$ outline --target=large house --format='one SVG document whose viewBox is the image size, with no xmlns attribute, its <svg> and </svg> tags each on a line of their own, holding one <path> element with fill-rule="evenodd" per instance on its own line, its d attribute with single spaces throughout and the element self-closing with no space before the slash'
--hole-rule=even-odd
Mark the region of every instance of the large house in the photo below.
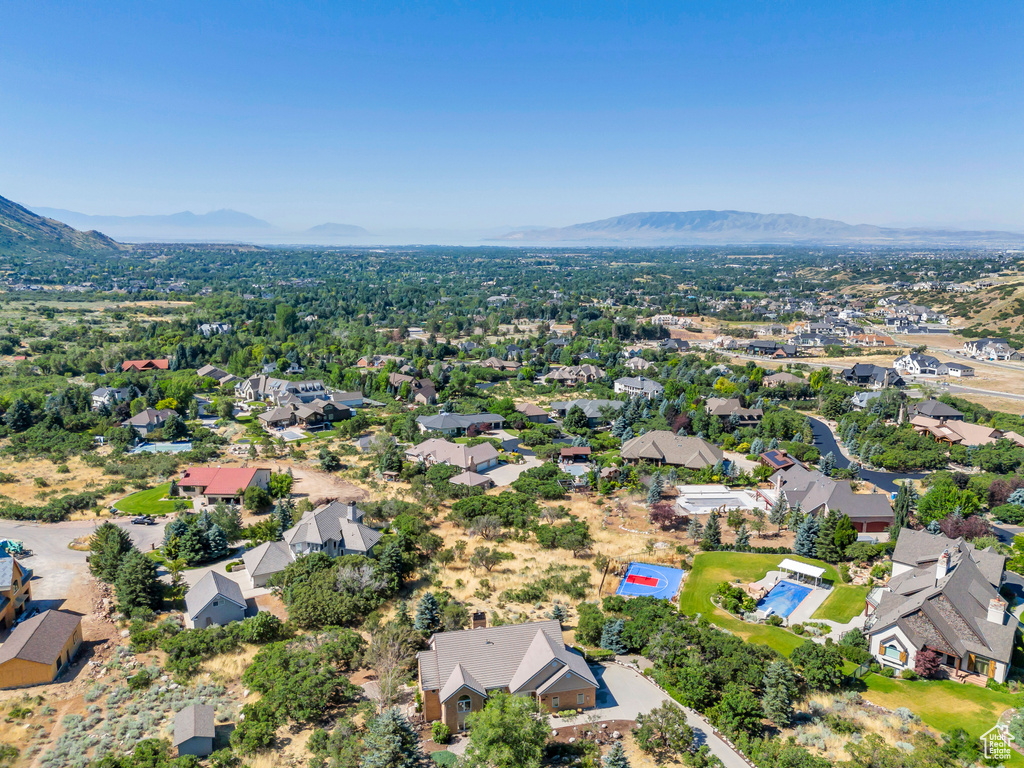
<svg viewBox="0 0 1024 768">
<path fill-rule="evenodd" d="M 458 437 L 464 435 L 469 431 L 484 432 L 501 427 L 505 421 L 504 417 L 490 413 L 471 414 L 443 413 L 438 415 L 428 416 L 419 416 L 416 420 L 422 432 L 436 431 L 446 435 Z"/>
<path fill-rule="evenodd" d="M 893 363 L 893 368 L 901 374 L 912 375 L 938 375 L 938 370 L 941 365 L 940 361 L 934 356 L 918 353 L 910 353 L 896 359 Z"/>
<path fill-rule="evenodd" d="M 964 354 L 976 359 L 999 360 L 1019 359 L 1019 354 L 1013 350 L 1005 339 L 997 338 L 980 338 L 972 340 L 965 341 L 963 347 Z"/>
<path fill-rule="evenodd" d="M 752 340 L 747 343 L 745 350 L 746 354 L 760 356 L 769 357 L 778 359 L 796 357 L 798 353 L 796 344 L 786 344 L 770 340 Z"/>
<path fill-rule="evenodd" d="M 939 364 L 937 371 L 938 375 L 943 376 L 950 376 L 960 378 L 975 376 L 975 368 L 958 362 L 948 362 Z"/>
<path fill-rule="evenodd" d="M 998 595 L 1004 573 L 1005 558 L 991 549 L 979 550 L 963 539 L 952 540 L 941 534 L 905 529 L 900 532 L 892 557 L 893 571 L 887 585 L 869 594 L 867 607 L 869 614 L 865 629 L 873 656 L 880 664 L 895 670 L 914 669 L 917 654 L 925 649 L 939 654 L 941 670 L 954 679 L 968 678 L 983 684 L 988 679 L 1003 683 L 1009 671 L 1018 621 L 1007 613 L 1007 603 Z"/>
<path fill-rule="evenodd" d="M 800 385 L 807 384 L 806 380 L 785 371 L 781 371 L 765 376 L 762 380 L 762 385 L 768 388 L 773 388 L 778 386 L 791 385 Z"/>
<path fill-rule="evenodd" d="M 50 609 L 18 624 L 0 647 L 0 688 L 14 688 L 52 683 L 70 663 L 77 653 L 82 643 L 81 616 L 70 612 Z"/>
<path fill-rule="evenodd" d="M 308 403 L 314 400 L 330 400 L 330 394 L 321 380 L 294 381 L 274 378 L 261 373 L 239 382 L 235 387 L 236 395 L 242 399 L 252 401 L 269 400 L 278 405 L 289 403 Z"/>
<path fill-rule="evenodd" d="M 532 423 L 548 423 L 550 420 L 548 413 L 543 409 L 532 403 L 520 403 L 515 406 L 517 412 L 523 416 L 528 421 Z"/>
<path fill-rule="evenodd" d="M 591 363 L 577 366 L 564 366 L 553 370 L 542 377 L 545 383 L 559 384 L 570 386 L 594 382 L 604 377 L 606 372 Z"/>
<path fill-rule="evenodd" d="M 147 359 L 143 360 L 126 360 L 121 363 L 121 370 L 124 372 L 130 371 L 141 372 L 146 372 L 169 369 L 169 359 Z"/>
<path fill-rule="evenodd" d="M 583 657 L 565 645 L 559 621 L 552 620 L 537 622 L 436 633 L 428 640 L 428 649 L 417 654 L 419 686 L 425 721 L 443 721 L 454 733 L 465 729 L 467 715 L 482 710 L 493 691 L 534 697 L 546 711 L 590 709 L 596 705 L 597 681 Z"/>
<path fill-rule="evenodd" d="M 309 402 L 288 403 L 270 409 L 256 416 L 265 426 L 280 429 L 295 425 L 299 425 L 309 429 L 318 429 L 332 423 L 350 418 L 352 413 L 349 407 L 331 400 L 313 400 Z"/>
<path fill-rule="evenodd" d="M 211 323 L 204 323 L 197 326 L 197 332 L 207 338 L 211 336 L 227 333 L 231 333 L 232 325 L 228 323 L 216 322 Z"/>
<path fill-rule="evenodd" d="M 626 394 L 631 396 L 642 395 L 648 399 L 652 399 L 662 396 L 664 392 L 664 387 L 659 383 L 642 376 L 637 377 L 622 377 L 614 381 L 613 389 L 616 394 Z"/>
<path fill-rule="evenodd" d="M 858 363 L 841 371 L 840 377 L 846 384 L 868 387 L 872 389 L 882 389 L 890 387 L 905 387 L 905 383 L 896 370 L 872 364 Z"/>
<path fill-rule="evenodd" d="M 760 422 L 763 416 L 763 410 L 759 408 L 745 408 L 737 396 L 729 399 L 713 397 L 705 400 L 705 407 L 709 415 L 728 422 L 735 422 L 737 426 L 754 426 Z"/>
<path fill-rule="evenodd" d="M 187 498 L 204 497 L 209 504 L 215 504 L 219 502 L 236 505 L 241 504 L 245 491 L 251 487 L 267 488 L 271 473 L 269 468 L 246 467 L 238 468 L 198 467 L 188 467 L 183 473 L 178 483 L 178 491 Z"/>
<path fill-rule="evenodd" d="M 11 555 L 0 556 L 0 628 L 9 628 L 13 626 L 15 619 L 23 613 L 27 603 L 31 598 L 31 585 L 32 571 L 24 566 Z"/>
<path fill-rule="evenodd" d="M 167 420 L 173 416 L 179 415 L 173 409 L 162 409 L 146 408 L 136 415 L 122 422 L 121 427 L 133 427 L 141 436 L 145 437 L 155 431 L 163 428 Z"/>
<path fill-rule="evenodd" d="M 910 406 L 909 411 L 911 417 L 918 416 L 924 416 L 929 418 L 950 421 L 963 421 L 965 415 L 951 406 L 933 398 L 930 398 Z"/>
<path fill-rule="evenodd" d="M 335 501 L 320 506 L 303 514 L 297 523 L 283 534 L 283 541 L 266 542 L 244 553 L 243 561 L 253 588 L 265 586 L 270 577 L 282 571 L 298 557 L 315 552 L 322 552 L 332 557 L 346 555 L 369 555 L 374 547 L 382 538 L 383 533 L 362 523 L 364 512 L 353 502 L 339 502 Z"/>
<path fill-rule="evenodd" d="M 245 618 L 246 602 L 239 584 L 214 570 L 210 570 L 185 593 L 186 625 L 190 628 L 203 628 L 215 625 L 223 625 L 236 621 L 241 621 Z"/>
<path fill-rule="evenodd" d="M 411 447 L 405 452 L 408 460 L 422 462 L 429 466 L 435 464 L 447 464 L 470 472 L 479 473 L 498 465 L 498 452 L 489 441 L 470 447 L 464 444 L 453 443 L 439 438 L 432 438 Z"/>
<path fill-rule="evenodd" d="M 625 401 L 601 399 L 577 399 L 577 400 L 553 402 L 550 406 L 553 412 L 560 418 L 564 418 L 573 407 L 579 407 L 588 419 L 588 427 L 594 428 L 615 418 L 615 413 L 620 410 L 626 405 Z"/>
<path fill-rule="evenodd" d="M 97 411 L 104 407 L 111 411 L 117 405 L 122 402 L 129 401 L 138 395 L 138 391 L 134 386 L 130 386 L 119 388 L 99 387 L 91 392 L 91 406 L 92 410 Z"/>
<path fill-rule="evenodd" d="M 208 378 L 216 380 L 219 386 L 223 386 L 238 383 L 241 379 L 213 365 L 205 365 L 197 370 L 197 375 L 201 378 Z"/>
<path fill-rule="evenodd" d="M 790 507 L 795 507 L 798 503 L 805 514 L 822 515 L 832 511 L 840 512 L 849 517 L 855 529 L 861 533 L 885 531 L 894 521 L 893 510 L 886 495 L 878 493 L 863 494 L 855 493 L 850 482 L 833 480 L 817 470 L 812 470 L 798 463 L 773 473 L 770 480 Z"/>
<path fill-rule="evenodd" d="M 698 437 L 676 435 L 666 430 L 655 430 L 630 439 L 623 443 L 620 454 L 624 460 L 637 462 L 643 460 L 651 461 L 658 465 L 666 464 L 694 469 L 715 465 L 723 460 L 724 454 L 720 448 Z"/>
<path fill-rule="evenodd" d="M 911 424 L 917 433 L 931 435 L 936 441 L 952 445 L 978 446 L 994 443 L 1001 439 L 1006 439 L 1024 447 L 1024 436 L 1014 431 L 1005 431 L 982 424 L 976 424 L 955 419 L 933 418 L 922 415 L 916 415 L 911 420 Z"/>
</svg>

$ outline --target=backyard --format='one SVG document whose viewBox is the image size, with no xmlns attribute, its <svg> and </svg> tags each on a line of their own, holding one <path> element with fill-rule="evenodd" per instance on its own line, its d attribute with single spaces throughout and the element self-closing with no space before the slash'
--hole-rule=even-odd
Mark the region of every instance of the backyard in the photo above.
<svg viewBox="0 0 1024 768">
<path fill-rule="evenodd" d="M 162 515 L 174 513 L 174 501 L 165 499 L 170 487 L 170 483 L 165 483 L 151 489 L 139 491 L 120 500 L 115 505 L 120 512 L 131 515 Z"/>
</svg>

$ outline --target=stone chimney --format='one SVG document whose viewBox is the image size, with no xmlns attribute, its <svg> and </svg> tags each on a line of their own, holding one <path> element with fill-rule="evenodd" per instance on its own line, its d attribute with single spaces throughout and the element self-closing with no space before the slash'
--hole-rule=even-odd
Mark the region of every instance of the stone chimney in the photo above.
<svg viewBox="0 0 1024 768">
<path fill-rule="evenodd" d="M 948 550 L 944 550 L 938 559 L 936 569 L 936 581 L 943 579 L 947 574 L 949 570 L 949 566 L 950 556 Z"/>
<path fill-rule="evenodd" d="M 998 596 L 993 598 L 989 601 L 987 613 L 987 621 L 1002 625 L 1005 619 L 1007 603 Z"/>
<path fill-rule="evenodd" d="M 362 518 L 362 511 L 359 509 L 354 501 L 347 502 L 347 520 L 354 522 L 361 522 Z"/>
</svg>

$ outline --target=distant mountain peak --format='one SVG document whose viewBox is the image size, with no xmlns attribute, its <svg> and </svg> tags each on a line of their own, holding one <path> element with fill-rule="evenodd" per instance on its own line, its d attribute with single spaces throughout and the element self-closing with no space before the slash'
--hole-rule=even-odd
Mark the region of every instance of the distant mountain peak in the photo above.
<svg viewBox="0 0 1024 768">
<path fill-rule="evenodd" d="M 81 231 L 57 220 L 41 216 L 6 198 L 0 196 L 0 253 L 5 249 L 21 249 L 26 248 L 54 252 L 63 252 L 69 249 L 87 251 L 113 251 L 126 250 L 127 246 L 120 244 L 101 232 L 95 230 Z"/>
<path fill-rule="evenodd" d="M 866 224 L 852 225 L 841 221 L 790 214 L 767 214 L 730 210 L 697 210 L 681 212 L 640 212 L 558 228 L 519 230 L 506 234 L 501 240 L 537 243 L 558 242 L 654 245 L 683 244 L 818 244 L 841 243 L 894 244 L 926 243 L 951 245 L 1023 243 L 1024 234 L 1008 232 L 963 231 L 917 228 L 905 229 L 880 227 Z"/>
</svg>

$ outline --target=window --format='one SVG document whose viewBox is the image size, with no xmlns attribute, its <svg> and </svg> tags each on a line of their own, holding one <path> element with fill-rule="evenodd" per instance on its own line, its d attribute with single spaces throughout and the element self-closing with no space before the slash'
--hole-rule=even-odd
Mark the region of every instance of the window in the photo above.
<svg viewBox="0 0 1024 768">
<path fill-rule="evenodd" d="M 581 705 L 579 706 L 585 705 L 586 701 L 586 697 L 585 694 L 581 693 L 577 695 L 577 705 Z"/>
<path fill-rule="evenodd" d="M 884 655 L 888 658 L 899 660 L 902 652 L 898 646 L 893 645 L 885 646 L 885 651 Z"/>
<path fill-rule="evenodd" d="M 558 696 L 553 696 L 552 699 L 552 708 L 558 709 L 556 708 L 558 708 L 560 704 L 560 700 Z"/>
<path fill-rule="evenodd" d="M 472 711 L 472 702 L 470 696 L 462 696 L 457 702 L 457 712 L 462 713 L 467 713 Z"/>
<path fill-rule="evenodd" d="M 219 601 L 215 600 L 211 603 L 213 607 L 217 607 L 219 605 Z"/>
</svg>

